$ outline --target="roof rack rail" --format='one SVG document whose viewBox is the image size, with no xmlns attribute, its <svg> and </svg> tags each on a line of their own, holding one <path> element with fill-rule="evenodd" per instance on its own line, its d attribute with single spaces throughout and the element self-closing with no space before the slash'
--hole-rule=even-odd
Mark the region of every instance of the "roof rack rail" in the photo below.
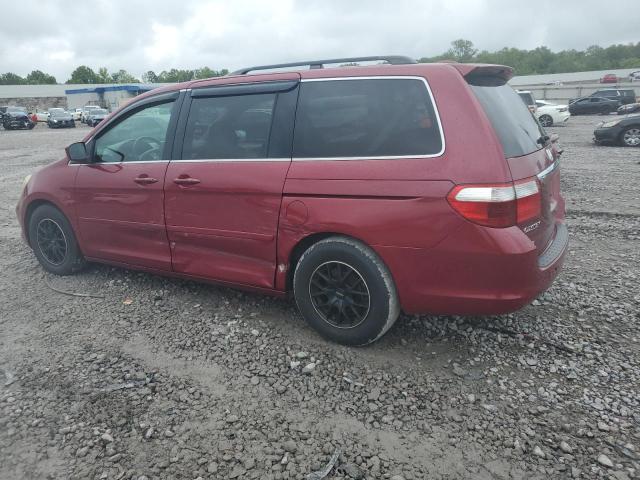
<svg viewBox="0 0 640 480">
<path fill-rule="evenodd" d="M 391 55 L 387 56 L 348 57 L 347 58 L 329 59 L 297 62 L 249 67 L 240 69 L 229 74 L 232 75 L 244 75 L 252 71 L 294 67 L 304 66 L 308 66 L 312 69 L 323 69 L 325 64 L 348 63 L 354 63 L 366 61 L 374 61 L 378 60 L 387 62 L 394 65 L 407 64 L 416 64 L 416 60 L 406 56 Z"/>
</svg>

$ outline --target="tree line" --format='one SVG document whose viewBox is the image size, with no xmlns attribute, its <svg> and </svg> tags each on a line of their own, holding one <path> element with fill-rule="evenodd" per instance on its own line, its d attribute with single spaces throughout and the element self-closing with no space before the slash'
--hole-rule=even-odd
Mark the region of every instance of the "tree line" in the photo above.
<svg viewBox="0 0 640 480">
<path fill-rule="evenodd" d="M 83 65 L 75 68 L 66 84 L 110 84 L 133 83 L 141 83 L 141 80 L 125 70 L 121 69 L 115 72 L 109 72 L 107 68 L 99 68 L 97 72 L 87 66 Z M 225 75 L 229 73 L 227 69 L 215 70 L 208 67 L 203 67 L 195 70 L 183 69 L 172 69 L 158 73 L 150 70 L 142 74 L 142 82 L 149 83 L 175 83 L 193 80 L 202 79 Z M 0 85 L 23 85 L 58 84 L 56 78 L 39 70 L 34 70 L 24 78 L 12 72 L 0 74 Z"/>
<path fill-rule="evenodd" d="M 625 45 L 621 44 L 612 45 L 606 48 L 596 45 L 591 46 L 583 51 L 573 49 L 554 52 L 544 46 L 529 50 L 506 47 L 493 53 L 486 50 L 479 51 L 470 40 L 459 39 L 451 42 L 451 48 L 438 56 L 420 58 L 418 62 L 427 63 L 450 60 L 465 63 L 485 63 L 505 65 L 513 67 L 516 75 L 563 73 L 584 71 L 635 68 L 640 68 L 640 42 Z"/>
<path fill-rule="evenodd" d="M 418 62 L 425 63 L 447 61 L 488 63 L 506 65 L 513 67 L 516 75 L 541 74 L 629 68 L 640 68 L 640 43 L 618 44 L 604 48 L 594 44 L 583 51 L 573 49 L 554 52 L 544 46 L 530 50 L 508 47 L 492 52 L 485 50 L 479 51 L 470 40 L 459 39 L 451 42 L 451 48 L 437 56 L 420 58 Z M 83 65 L 75 68 L 66 84 L 129 83 L 141 83 L 139 79 L 125 70 L 110 72 L 105 67 L 99 68 L 97 72 L 87 66 Z M 141 75 L 141 81 L 147 83 L 174 83 L 226 75 L 228 69 L 214 70 L 208 67 L 203 67 L 198 69 L 176 69 L 164 70 L 158 73 L 150 70 Z M 57 84 L 56 77 L 35 69 L 25 77 L 9 72 L 0 75 L 0 85 L 31 84 Z"/>
</svg>

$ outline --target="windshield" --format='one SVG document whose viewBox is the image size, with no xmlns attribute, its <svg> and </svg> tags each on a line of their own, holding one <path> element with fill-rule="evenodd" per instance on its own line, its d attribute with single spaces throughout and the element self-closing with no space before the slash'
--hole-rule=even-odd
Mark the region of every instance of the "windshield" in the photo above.
<svg viewBox="0 0 640 480">
<path fill-rule="evenodd" d="M 6 111 L 9 112 L 21 112 L 26 113 L 26 109 L 23 107 L 8 106 Z"/>
<path fill-rule="evenodd" d="M 546 135 L 518 94 L 507 84 L 499 86 L 491 86 L 471 85 L 472 90 L 481 104 L 501 142 L 506 158 L 527 155 L 543 147 L 539 140 Z"/>
<path fill-rule="evenodd" d="M 107 110 L 105 109 L 92 109 L 91 114 L 94 115 L 104 115 L 108 114 Z"/>
<path fill-rule="evenodd" d="M 60 108 L 52 108 L 51 110 L 50 108 L 48 112 L 51 114 L 56 114 L 63 113 L 64 111 L 64 109 Z"/>
</svg>

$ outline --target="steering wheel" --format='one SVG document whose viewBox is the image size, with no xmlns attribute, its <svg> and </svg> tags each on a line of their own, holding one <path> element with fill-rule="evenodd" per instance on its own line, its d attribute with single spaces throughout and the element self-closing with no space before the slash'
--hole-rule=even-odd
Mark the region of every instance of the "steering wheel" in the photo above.
<svg viewBox="0 0 640 480">
<path fill-rule="evenodd" d="M 138 138 L 134 142 L 132 148 L 134 155 L 141 160 L 158 160 L 160 156 L 161 143 L 157 140 L 151 137 L 147 136 L 143 136 Z"/>
</svg>

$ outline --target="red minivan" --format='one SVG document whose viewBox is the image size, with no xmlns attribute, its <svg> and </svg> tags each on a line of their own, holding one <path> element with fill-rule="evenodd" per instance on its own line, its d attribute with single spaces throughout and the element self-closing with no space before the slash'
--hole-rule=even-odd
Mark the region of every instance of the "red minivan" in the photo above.
<svg viewBox="0 0 640 480">
<path fill-rule="evenodd" d="M 304 318 L 325 337 L 343 344 L 364 345 L 379 339 L 394 323 L 400 312 L 446 314 L 500 314 L 522 308 L 549 286 L 559 271 L 568 243 L 560 186 L 558 149 L 508 84 L 513 71 L 505 66 L 465 64 L 418 64 L 405 57 L 369 57 L 253 67 L 225 77 L 188 82 L 147 92 L 106 119 L 82 141 L 68 146 L 65 158 L 52 163 L 27 178 L 16 210 L 25 238 L 45 270 L 62 275 L 73 273 L 87 260 L 282 295 L 291 291 Z M 387 63 L 368 66 L 325 68 L 329 65 L 376 59 Z"/>
</svg>

